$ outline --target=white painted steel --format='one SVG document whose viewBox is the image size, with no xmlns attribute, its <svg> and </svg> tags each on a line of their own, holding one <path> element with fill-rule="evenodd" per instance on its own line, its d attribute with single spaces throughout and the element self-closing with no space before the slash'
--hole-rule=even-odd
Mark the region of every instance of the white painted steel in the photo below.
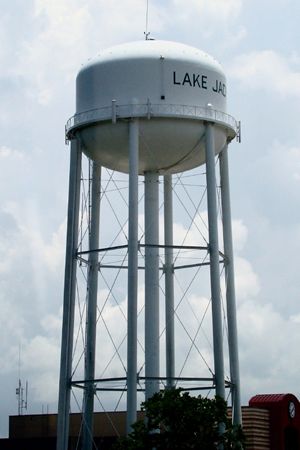
<svg viewBox="0 0 300 450">
<path fill-rule="evenodd" d="M 216 394 L 225 399 L 224 361 L 223 351 L 222 320 L 222 312 L 220 292 L 220 275 L 219 254 L 217 210 L 216 176 L 215 171 L 215 157 L 214 146 L 215 148 L 213 124 L 206 124 L 206 170 L 207 192 L 208 227 L 209 233 L 210 274 L 211 284 L 211 295 L 212 311 L 213 333 L 214 365 L 215 373 Z"/>
<path fill-rule="evenodd" d="M 140 41 L 127 43 L 106 49 L 82 68 L 78 74 L 76 84 L 76 113 L 111 105 L 112 100 L 116 100 L 117 104 L 122 105 L 130 104 L 132 97 L 136 99 L 138 104 L 147 103 L 148 99 L 154 104 L 177 104 L 206 106 L 209 102 L 215 109 L 226 112 L 226 79 L 221 65 L 213 58 L 199 49 L 175 42 L 156 40 L 146 41 Z"/>
<path fill-rule="evenodd" d="M 84 399 L 83 442 L 83 448 L 86 450 L 92 450 L 93 442 L 93 423 L 94 401 L 94 382 L 90 380 L 94 380 L 95 376 L 96 331 L 97 319 L 97 303 L 98 281 L 98 266 L 99 256 L 98 252 L 93 251 L 89 253 L 88 264 L 87 297 L 86 341 L 85 362 L 85 380 L 89 380 L 85 383 Z M 89 250 L 95 250 L 99 248 L 100 214 L 101 178 L 101 167 L 97 162 L 93 162 L 92 167 L 92 195 L 91 200 L 90 223 Z"/>
<path fill-rule="evenodd" d="M 164 176 L 164 227 L 165 251 L 165 262 L 164 266 L 165 280 L 165 316 L 166 338 L 166 368 L 167 388 L 170 388 L 174 386 L 175 369 L 175 344 L 174 321 L 174 280 L 173 257 L 173 202 L 172 179 L 171 173 Z"/>
<path fill-rule="evenodd" d="M 230 376 L 232 384 L 232 401 L 233 411 L 232 415 L 233 423 L 237 425 L 242 425 L 241 402 L 239 365 L 238 342 L 236 307 L 235 285 L 234 272 L 234 259 L 233 252 L 232 231 L 231 216 L 230 193 L 228 157 L 228 148 L 227 144 L 220 154 L 221 197 L 222 205 L 223 239 L 224 243 L 225 263 L 226 293 L 227 315 L 230 371 Z"/>
<path fill-rule="evenodd" d="M 147 172 L 145 175 L 145 261 L 145 375 L 146 379 L 145 384 L 145 397 L 147 401 L 154 393 L 159 391 L 159 383 L 158 379 L 150 379 L 147 377 L 154 378 L 160 377 L 159 358 L 159 249 L 156 247 L 159 243 L 159 183 L 158 174 L 154 172 Z"/>
<path fill-rule="evenodd" d="M 147 118 L 148 120 L 155 117 L 196 120 L 209 120 L 231 129 L 233 134 L 239 132 L 240 122 L 236 121 L 234 117 L 224 112 L 216 110 L 212 107 L 188 106 L 180 104 L 176 105 L 162 104 L 155 104 L 148 101 L 144 104 L 131 105 L 117 105 L 114 99 L 111 106 L 107 107 L 102 107 L 76 114 L 69 119 L 66 124 L 66 132 L 67 136 L 72 135 L 73 131 L 79 128 L 101 121 L 111 121 L 116 124 L 117 119 L 126 119 L 136 117 Z"/>
<path fill-rule="evenodd" d="M 185 171 L 206 163 L 210 265 L 216 395 L 225 396 L 224 366 L 222 333 L 216 191 L 215 156 L 237 135 L 238 125 L 234 118 L 227 114 L 226 103 L 226 80 L 221 66 L 211 57 L 197 49 L 177 43 L 147 40 L 115 47 L 102 52 L 97 58 L 82 68 L 77 77 L 76 114 L 66 124 L 66 136 L 71 142 L 71 159 L 63 324 L 63 342 L 67 344 L 62 347 L 57 450 L 67 450 L 70 398 L 72 342 L 73 338 L 76 261 L 81 150 L 96 163 L 118 171 L 129 173 L 128 285 L 127 398 L 127 432 L 131 431 L 131 425 L 136 420 L 137 398 L 137 301 L 138 265 L 138 174 L 145 175 L 145 380 L 146 400 L 159 390 L 159 250 L 159 175 L 164 174 L 165 225 L 166 325 L 166 367 L 167 385 L 171 387 L 175 364 L 174 325 L 173 253 L 171 247 L 173 243 L 172 218 L 172 185 L 171 174 Z M 230 280 L 228 307 L 229 320 L 236 321 L 231 310 L 234 306 L 234 286 Z M 233 382 L 239 387 L 235 365 L 238 359 L 234 356 L 231 365 Z M 230 243 L 231 231 L 225 223 L 224 242 Z M 223 208 L 230 207 L 228 194 L 224 191 Z M 238 414 L 239 389 L 236 392 L 234 414 Z M 233 263 L 227 267 L 227 279 L 233 276 Z M 227 183 L 226 166 L 222 173 L 223 185 Z M 86 347 L 95 356 L 95 348 L 92 343 Z M 85 380 L 94 378 L 93 372 L 85 373 Z M 232 260 L 230 247 L 226 251 Z M 94 204 L 94 213 L 99 215 Z"/>
<path fill-rule="evenodd" d="M 204 132 L 203 120 L 211 120 L 219 124 L 214 129 L 215 134 L 216 154 L 222 149 L 228 139 L 232 139 L 236 135 L 237 123 L 226 111 L 226 80 L 222 68 L 213 58 L 197 49 L 181 44 L 165 41 L 149 41 L 145 40 L 122 45 L 108 49 L 81 69 L 77 77 L 77 86 L 76 115 L 67 123 L 67 136 L 71 137 L 74 131 L 79 132 L 86 154 L 106 167 L 123 172 L 129 172 L 128 159 L 127 120 L 136 117 L 140 117 L 139 174 L 149 171 L 158 171 L 162 173 L 175 173 L 190 169 L 204 163 L 205 159 L 204 145 L 201 139 Z"/>
<path fill-rule="evenodd" d="M 204 146 L 202 138 L 205 128 L 202 121 L 189 120 L 183 119 L 159 118 L 155 117 L 149 120 L 140 118 L 139 174 L 143 174 L 148 171 L 156 171 L 161 174 L 182 172 L 203 164 L 205 160 Z M 99 161 L 103 166 L 126 173 L 129 171 L 128 154 L 127 125 L 126 121 L 118 121 L 116 125 L 107 122 L 82 128 L 80 134 L 86 154 L 93 159 Z M 227 131 L 221 127 L 215 129 L 215 139 L 218 151 L 225 146 L 227 138 Z"/>
<path fill-rule="evenodd" d="M 136 421 L 137 415 L 137 324 L 138 270 L 138 168 L 139 146 L 139 126 L 138 119 L 134 119 L 129 124 L 129 165 L 130 169 L 129 174 L 129 204 L 128 243 L 128 288 L 127 295 L 128 299 L 127 308 L 127 399 L 127 434 L 131 431 L 131 425 Z"/>
<path fill-rule="evenodd" d="M 71 140 L 71 150 L 69 180 L 68 216 L 65 267 L 64 292 L 62 335 L 60 370 L 58 409 L 57 436 L 57 450 L 68 450 L 69 428 L 70 398 L 71 388 L 70 384 L 72 372 L 72 360 L 74 329 L 74 321 L 76 286 L 76 272 L 77 266 L 76 255 L 78 240 L 78 228 L 79 214 L 80 192 L 81 166 L 81 149 L 78 140 Z"/>
</svg>

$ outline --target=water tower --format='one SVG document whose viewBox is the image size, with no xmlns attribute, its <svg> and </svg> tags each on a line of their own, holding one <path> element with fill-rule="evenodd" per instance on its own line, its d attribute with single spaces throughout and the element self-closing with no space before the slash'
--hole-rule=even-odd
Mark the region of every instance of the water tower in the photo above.
<svg viewBox="0 0 300 450">
<path fill-rule="evenodd" d="M 142 246 L 144 251 L 144 297 L 145 395 L 147 399 L 160 389 L 160 383 L 163 378 L 167 387 L 181 384 L 175 372 L 174 299 L 174 249 L 172 200 L 172 176 L 203 165 L 206 175 L 208 234 L 208 244 L 211 304 L 214 367 L 212 381 L 216 393 L 225 399 L 225 385 L 231 388 L 234 423 L 241 423 L 235 298 L 227 149 L 228 143 L 239 136 L 239 126 L 235 119 L 226 113 L 226 80 L 222 68 L 212 57 L 195 48 L 173 42 L 146 40 L 126 44 L 107 49 L 81 69 L 77 77 L 76 94 L 76 113 L 67 123 L 66 136 L 71 148 L 63 320 L 59 398 L 58 431 L 57 450 L 67 450 L 71 390 L 74 384 L 72 376 L 72 359 L 74 336 L 74 318 L 77 265 L 83 254 L 88 258 L 85 345 L 85 374 L 81 381 L 84 392 L 84 449 L 92 449 L 91 433 L 93 418 L 95 386 L 95 356 L 99 261 L 99 226 L 101 231 L 99 215 L 101 192 L 101 166 L 128 175 L 128 239 L 125 246 L 127 254 L 127 345 L 126 390 L 127 430 L 136 419 L 138 382 L 137 353 L 137 319 L 139 255 Z M 85 252 L 78 251 L 78 235 L 81 165 L 82 152 L 92 161 L 91 181 L 89 244 Z M 225 266 L 230 381 L 224 381 L 223 324 L 220 291 L 220 258 Z M 159 315 L 161 299 L 159 284 L 162 272 L 165 282 L 163 299 L 165 310 L 165 378 L 161 377 Z M 220 161 L 220 174 L 224 251 L 219 249 L 216 182 L 216 155 Z M 142 177 L 144 185 L 144 244 L 140 243 L 138 218 L 139 181 Z M 164 243 L 159 240 L 159 184 L 164 188 Z M 159 253 L 164 250 L 164 264 L 161 268 Z"/>
</svg>

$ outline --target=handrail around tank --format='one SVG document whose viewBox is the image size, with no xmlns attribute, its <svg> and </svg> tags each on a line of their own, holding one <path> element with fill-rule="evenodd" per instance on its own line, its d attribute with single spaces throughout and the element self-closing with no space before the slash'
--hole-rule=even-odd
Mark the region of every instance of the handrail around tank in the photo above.
<svg viewBox="0 0 300 450">
<path fill-rule="evenodd" d="M 114 99 L 111 106 L 99 108 L 77 113 L 68 120 L 65 127 L 66 135 L 66 140 L 71 139 L 74 131 L 87 125 L 110 120 L 115 123 L 120 119 L 126 119 L 134 117 L 143 117 L 149 119 L 153 117 L 178 118 L 183 118 L 215 122 L 228 128 L 233 132 L 232 138 L 239 134 L 239 122 L 232 116 L 226 113 L 214 109 L 209 105 L 205 107 L 201 106 L 193 106 L 170 104 L 151 104 L 150 102 L 143 104 L 117 105 Z"/>
</svg>

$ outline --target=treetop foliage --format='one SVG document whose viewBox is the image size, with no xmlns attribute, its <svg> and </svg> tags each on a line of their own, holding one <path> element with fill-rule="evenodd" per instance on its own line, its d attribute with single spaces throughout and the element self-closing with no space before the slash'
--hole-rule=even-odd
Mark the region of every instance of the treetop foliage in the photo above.
<svg viewBox="0 0 300 450">
<path fill-rule="evenodd" d="M 179 389 L 169 389 L 154 394 L 153 397 L 142 403 L 142 410 L 145 414 L 145 420 L 137 421 L 132 427 L 133 431 L 125 438 L 120 439 L 115 448 L 117 450 L 153 450 L 186 450 L 190 449 L 213 450 L 217 448 L 230 449 L 242 449 L 244 438 L 241 428 L 233 426 L 227 415 L 227 404 L 223 399 L 217 396 L 213 399 L 205 398 L 201 396 L 195 397 Z"/>
</svg>

